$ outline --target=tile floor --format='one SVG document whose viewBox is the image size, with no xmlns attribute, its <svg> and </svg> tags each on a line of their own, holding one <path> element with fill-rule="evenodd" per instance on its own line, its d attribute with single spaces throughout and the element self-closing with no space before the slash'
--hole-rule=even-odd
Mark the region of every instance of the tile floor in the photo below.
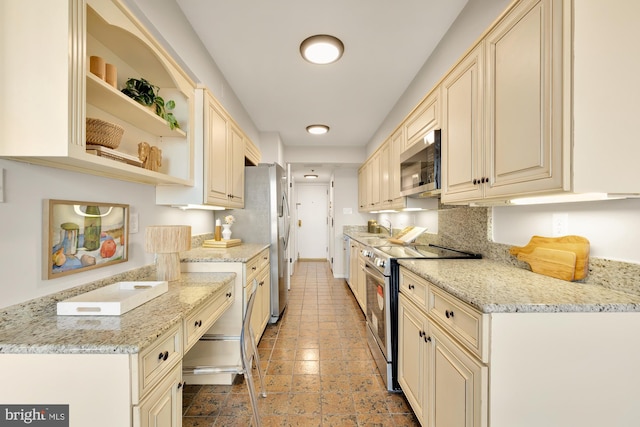
<svg viewBox="0 0 640 427">
<path fill-rule="evenodd" d="M 333 279 L 327 262 L 298 262 L 291 283 L 288 306 L 281 320 L 267 328 L 258 346 L 268 394 L 266 398 L 258 397 L 262 426 L 277 426 L 324 427 L 331 426 L 420 426 L 402 394 L 387 393 L 366 343 L 364 316 L 344 279 Z M 249 399 L 246 385 L 242 382 L 230 386 L 186 385 L 183 395 L 183 427 L 244 426 L 252 425 Z"/>
</svg>

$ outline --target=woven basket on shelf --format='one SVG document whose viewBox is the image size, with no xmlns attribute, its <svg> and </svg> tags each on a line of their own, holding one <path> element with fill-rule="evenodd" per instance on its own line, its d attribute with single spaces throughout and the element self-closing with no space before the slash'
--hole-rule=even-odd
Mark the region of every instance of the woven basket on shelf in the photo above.
<svg viewBox="0 0 640 427">
<path fill-rule="evenodd" d="M 110 123 L 99 119 L 91 118 L 86 118 L 86 140 L 87 144 L 91 144 L 98 145 L 113 149 L 116 149 L 119 145 L 125 129 L 116 124 Z"/>
</svg>

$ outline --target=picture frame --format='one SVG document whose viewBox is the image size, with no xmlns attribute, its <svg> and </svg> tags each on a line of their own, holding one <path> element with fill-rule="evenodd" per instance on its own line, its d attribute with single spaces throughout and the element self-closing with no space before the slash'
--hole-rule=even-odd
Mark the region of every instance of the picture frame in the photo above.
<svg viewBox="0 0 640 427">
<path fill-rule="evenodd" d="M 43 219 L 43 279 L 53 279 L 88 270 L 128 261 L 129 219 L 129 205 L 125 204 L 97 202 L 45 199 Z"/>
</svg>

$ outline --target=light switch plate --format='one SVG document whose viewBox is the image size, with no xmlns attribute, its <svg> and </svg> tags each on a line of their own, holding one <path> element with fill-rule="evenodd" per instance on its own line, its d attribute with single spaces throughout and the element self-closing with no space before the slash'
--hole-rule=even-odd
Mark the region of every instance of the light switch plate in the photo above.
<svg viewBox="0 0 640 427">
<path fill-rule="evenodd" d="M 129 229 L 129 234 L 133 234 L 138 233 L 139 229 L 139 216 L 137 212 L 131 212 L 130 214 Z"/>
</svg>

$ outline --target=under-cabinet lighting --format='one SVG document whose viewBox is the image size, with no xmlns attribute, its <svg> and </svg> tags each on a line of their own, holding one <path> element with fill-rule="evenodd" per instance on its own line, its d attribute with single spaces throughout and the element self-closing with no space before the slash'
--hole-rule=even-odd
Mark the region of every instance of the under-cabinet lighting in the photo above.
<svg viewBox="0 0 640 427">
<path fill-rule="evenodd" d="M 510 204 L 517 205 L 546 204 L 558 203 L 575 202 L 596 201 L 626 198 L 628 196 L 622 195 L 618 195 L 606 193 L 572 193 L 568 194 L 563 194 L 546 196 L 518 198 L 510 200 Z"/>
<path fill-rule="evenodd" d="M 225 208 L 220 206 L 206 205 L 188 204 L 184 204 L 186 205 L 172 205 L 172 207 L 178 208 L 182 210 L 225 210 Z"/>
</svg>

